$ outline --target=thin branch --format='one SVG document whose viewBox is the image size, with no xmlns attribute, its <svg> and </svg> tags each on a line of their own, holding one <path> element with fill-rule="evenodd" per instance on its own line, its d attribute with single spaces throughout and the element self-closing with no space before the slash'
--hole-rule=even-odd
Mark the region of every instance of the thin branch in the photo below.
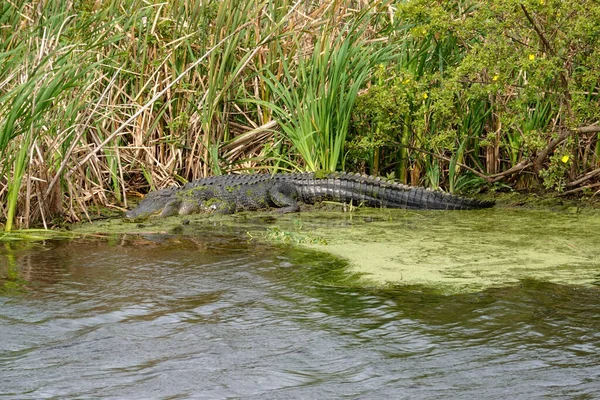
<svg viewBox="0 0 600 400">
<path fill-rule="evenodd" d="M 523 160 L 514 166 L 503 172 L 491 175 L 487 179 L 489 183 L 494 183 L 499 181 L 505 178 L 506 176 L 521 172 L 524 170 L 533 166 L 533 163 L 526 160 Z"/>
<path fill-rule="evenodd" d="M 550 141 L 547 147 L 538 154 L 534 162 L 536 170 L 540 170 L 542 164 L 550 153 L 562 142 L 572 135 L 572 134 L 579 133 L 583 134 L 600 132 L 600 126 L 595 124 L 590 125 L 573 129 L 563 129 L 561 133 L 555 138 Z"/>
<path fill-rule="evenodd" d="M 417 151 L 422 153 L 427 154 L 442 160 L 450 162 L 451 158 L 438 154 L 420 148 L 409 146 L 404 146 L 405 148 Z M 473 168 L 459 162 L 456 162 L 456 165 L 460 166 L 460 167 L 465 169 L 486 180 L 489 181 L 489 176 Z"/>
<path fill-rule="evenodd" d="M 578 192 L 588 189 L 595 188 L 600 186 L 600 182 L 598 183 L 596 183 L 583 186 L 573 189 L 560 193 L 559 196 L 564 196 Z M 597 192 L 593 195 L 595 196 L 598 192 Z"/>
<path fill-rule="evenodd" d="M 537 25 L 523 4 L 519 4 L 524 13 L 526 17 L 529 21 L 533 28 L 536 32 L 543 44 L 545 49 L 554 56 L 555 52 L 548 40 L 546 38 L 543 32 L 539 29 Z"/>
<path fill-rule="evenodd" d="M 589 172 L 577 179 L 567 184 L 566 187 L 574 187 L 579 185 L 584 182 L 589 180 L 600 174 L 600 168 L 598 168 L 594 170 Z"/>
<path fill-rule="evenodd" d="M 590 125 L 574 129 L 575 133 L 587 134 L 588 133 L 599 133 L 600 131 L 600 125 L 595 124 L 591 124 L 593 125 Z"/>
</svg>

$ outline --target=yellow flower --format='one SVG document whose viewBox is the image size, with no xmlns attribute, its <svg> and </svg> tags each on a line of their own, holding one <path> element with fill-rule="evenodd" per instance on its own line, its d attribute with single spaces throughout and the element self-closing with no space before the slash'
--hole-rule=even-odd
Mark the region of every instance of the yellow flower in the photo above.
<svg viewBox="0 0 600 400">
<path fill-rule="evenodd" d="M 544 5 L 545 4 L 545 0 L 539 0 L 540 5 Z"/>
<path fill-rule="evenodd" d="M 497 81 L 499 77 L 500 76 L 496 75 L 492 78 L 493 81 Z"/>
<path fill-rule="evenodd" d="M 535 55 L 533 54 L 529 54 L 529 57 L 528 57 L 530 61 L 533 61 L 535 59 Z"/>
<path fill-rule="evenodd" d="M 570 156 L 566 155 L 562 157 L 561 160 L 563 163 L 567 163 L 569 161 L 569 157 Z"/>
<path fill-rule="evenodd" d="M 410 78 L 406 78 L 402 83 L 404 84 L 408 84 L 410 82 Z"/>
<path fill-rule="evenodd" d="M 423 99 L 427 99 L 428 98 L 428 94 L 427 93 L 423 93 Z"/>
<path fill-rule="evenodd" d="M 425 29 L 423 29 L 422 32 L 423 35 L 427 34 L 427 30 Z"/>
</svg>

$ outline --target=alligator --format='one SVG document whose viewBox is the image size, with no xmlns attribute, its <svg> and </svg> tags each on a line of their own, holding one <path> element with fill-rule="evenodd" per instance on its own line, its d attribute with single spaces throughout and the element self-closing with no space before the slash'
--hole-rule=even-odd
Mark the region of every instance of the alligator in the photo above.
<svg viewBox="0 0 600 400">
<path fill-rule="evenodd" d="M 155 191 L 148 193 L 135 209 L 125 212 L 125 219 L 144 219 L 152 215 L 164 217 L 205 212 L 213 212 L 228 214 L 238 211 L 276 208 L 283 213 L 299 211 L 299 202 L 310 204 L 323 201 L 331 201 L 371 207 L 446 210 L 465 210 L 493 207 L 495 202 L 470 199 L 428 189 L 400 184 L 384 178 L 352 173 L 283 173 L 277 174 L 226 175 L 209 177 L 190 182 L 179 188 L 173 187 Z"/>
</svg>

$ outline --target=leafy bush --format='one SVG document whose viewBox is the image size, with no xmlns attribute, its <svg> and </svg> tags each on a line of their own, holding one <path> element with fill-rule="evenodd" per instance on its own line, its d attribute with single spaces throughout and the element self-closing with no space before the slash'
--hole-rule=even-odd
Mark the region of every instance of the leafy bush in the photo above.
<svg viewBox="0 0 600 400">
<path fill-rule="evenodd" d="M 364 154 L 357 152 L 366 137 L 373 137 L 368 158 L 388 168 L 398 162 L 394 174 L 406 183 L 437 185 L 428 176 L 437 176 L 432 171 L 442 166 L 442 180 L 452 189 L 453 167 L 475 174 L 490 183 L 502 180 L 517 185 L 524 171 L 532 171 L 542 178 L 547 186 L 559 189 L 567 187 L 588 171 L 598 169 L 600 152 L 598 119 L 600 62 L 600 26 L 594 22 L 600 17 L 600 3 L 589 1 L 516 1 L 508 0 L 447 2 L 417 0 L 399 4 L 396 12 L 397 26 L 392 39 L 400 42 L 403 53 L 381 73 L 382 78 L 358 101 L 350 147 L 351 163 L 371 171 L 379 168 L 373 161 L 366 166 Z M 560 160 L 564 154 L 571 154 L 568 169 Z"/>
</svg>

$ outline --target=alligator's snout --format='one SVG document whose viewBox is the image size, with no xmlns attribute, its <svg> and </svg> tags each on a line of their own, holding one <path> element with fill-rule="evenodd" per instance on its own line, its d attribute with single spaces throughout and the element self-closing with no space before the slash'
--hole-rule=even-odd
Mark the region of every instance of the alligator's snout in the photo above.
<svg viewBox="0 0 600 400">
<path fill-rule="evenodd" d="M 136 211 L 134 210 L 128 210 L 124 212 L 124 218 L 129 219 L 133 219 L 137 218 L 137 213 L 133 211 Z"/>
<path fill-rule="evenodd" d="M 145 196 L 143 200 L 134 209 L 126 211 L 124 214 L 124 219 L 145 219 L 154 214 L 164 212 L 164 209 L 169 202 L 172 202 L 176 192 L 172 189 L 163 189 L 157 191 L 151 192 Z"/>
<path fill-rule="evenodd" d="M 128 210 L 123 213 L 123 218 L 127 220 L 140 220 L 147 219 L 152 213 L 139 208 L 139 206 L 131 210 Z"/>
</svg>

